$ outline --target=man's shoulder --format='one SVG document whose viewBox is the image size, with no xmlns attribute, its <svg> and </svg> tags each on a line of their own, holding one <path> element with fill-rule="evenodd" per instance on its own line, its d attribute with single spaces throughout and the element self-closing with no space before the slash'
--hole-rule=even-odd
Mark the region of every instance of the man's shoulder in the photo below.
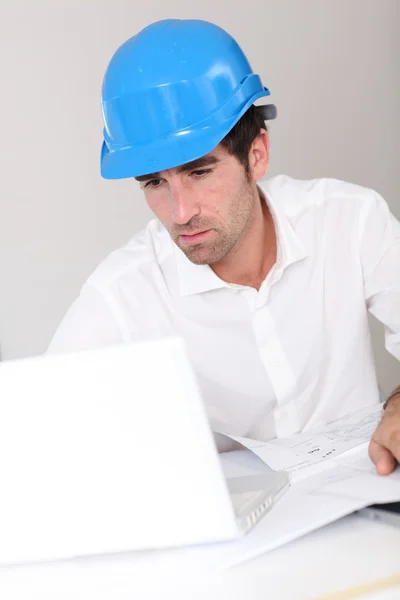
<svg viewBox="0 0 400 600">
<path fill-rule="evenodd" d="M 172 250 L 171 240 L 168 233 L 165 229 L 157 220 L 153 219 L 148 223 L 146 227 L 137 233 L 123 246 L 117 249 L 107 256 L 97 267 L 93 272 L 88 279 L 88 283 L 100 290 L 104 291 L 115 283 L 122 279 L 127 278 L 134 280 L 144 276 L 153 269 L 159 267 Z"/>
<path fill-rule="evenodd" d="M 278 200 L 285 210 L 290 214 L 301 212 L 306 208 L 326 206 L 334 202 L 342 209 L 347 206 L 351 211 L 355 208 L 361 209 L 364 205 L 374 202 L 379 194 L 374 190 L 354 183 L 332 178 L 321 178 L 305 180 L 293 178 L 286 175 L 277 175 L 261 183 L 261 188 L 274 198 Z"/>
</svg>

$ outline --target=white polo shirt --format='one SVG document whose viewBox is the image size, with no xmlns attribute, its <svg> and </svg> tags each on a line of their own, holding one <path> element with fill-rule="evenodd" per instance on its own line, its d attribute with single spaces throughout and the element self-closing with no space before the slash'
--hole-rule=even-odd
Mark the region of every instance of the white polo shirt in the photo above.
<svg viewBox="0 0 400 600">
<path fill-rule="evenodd" d="M 327 179 L 302 181 L 278 175 L 259 185 L 274 217 L 278 246 L 277 262 L 259 289 L 225 283 L 207 265 L 193 265 L 172 241 L 167 231 L 157 220 L 153 220 L 123 248 L 112 253 L 92 274 L 62 322 L 49 347 L 49 352 L 71 351 L 178 334 L 185 339 L 189 357 L 196 372 L 213 430 L 262 440 L 287 436 L 333 420 L 347 413 L 379 401 L 367 316 L 368 309 L 385 325 L 387 350 L 400 360 L 400 224 L 390 212 L 385 201 L 374 191 L 340 181 Z"/>
</svg>

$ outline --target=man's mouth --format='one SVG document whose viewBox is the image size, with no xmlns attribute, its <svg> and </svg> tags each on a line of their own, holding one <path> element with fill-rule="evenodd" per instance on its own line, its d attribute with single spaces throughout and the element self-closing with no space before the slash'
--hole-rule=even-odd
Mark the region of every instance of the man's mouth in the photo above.
<svg viewBox="0 0 400 600">
<path fill-rule="evenodd" d="M 179 240 L 185 245 L 191 245 L 202 242 L 203 241 L 208 237 L 211 232 L 211 230 L 206 230 L 187 235 L 182 234 L 179 236 Z"/>
</svg>

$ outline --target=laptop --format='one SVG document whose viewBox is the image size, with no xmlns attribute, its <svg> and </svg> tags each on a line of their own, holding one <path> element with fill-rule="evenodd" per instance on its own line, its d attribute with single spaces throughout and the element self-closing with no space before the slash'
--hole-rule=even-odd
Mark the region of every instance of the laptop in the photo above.
<svg viewBox="0 0 400 600">
<path fill-rule="evenodd" d="M 0 563 L 5 564 L 97 554 L 202 544 L 237 539 L 251 529 L 289 485 L 287 473 L 272 472 L 229 480 L 225 478 L 194 373 L 187 356 L 183 340 L 178 337 L 85 351 L 0 362 Z"/>
</svg>

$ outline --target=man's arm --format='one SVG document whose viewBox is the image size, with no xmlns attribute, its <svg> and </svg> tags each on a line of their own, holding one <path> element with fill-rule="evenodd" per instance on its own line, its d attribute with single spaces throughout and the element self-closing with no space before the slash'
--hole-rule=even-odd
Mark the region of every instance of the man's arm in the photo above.
<svg viewBox="0 0 400 600">
<path fill-rule="evenodd" d="M 400 386 L 399 386 L 393 390 L 387 399 L 384 405 L 384 408 L 387 408 L 388 405 L 395 397 L 396 396 L 400 395 Z"/>
<path fill-rule="evenodd" d="M 372 194 L 369 200 L 365 205 L 360 220 L 360 251 L 364 275 L 366 303 L 369 311 L 385 325 L 385 345 L 387 350 L 400 361 L 400 223 L 391 213 L 385 201 L 377 194 Z M 387 475 L 395 469 L 396 462 L 400 462 L 400 385 L 389 397 L 382 419 L 371 440 L 369 448 L 369 455 L 376 466 L 378 474 Z"/>
<path fill-rule="evenodd" d="M 124 324 L 114 300 L 106 296 L 89 283 L 85 283 L 81 292 L 68 311 L 51 340 L 47 353 L 53 353 L 70 352 L 95 348 L 122 343 L 126 341 L 126 333 L 124 329 Z"/>
</svg>

